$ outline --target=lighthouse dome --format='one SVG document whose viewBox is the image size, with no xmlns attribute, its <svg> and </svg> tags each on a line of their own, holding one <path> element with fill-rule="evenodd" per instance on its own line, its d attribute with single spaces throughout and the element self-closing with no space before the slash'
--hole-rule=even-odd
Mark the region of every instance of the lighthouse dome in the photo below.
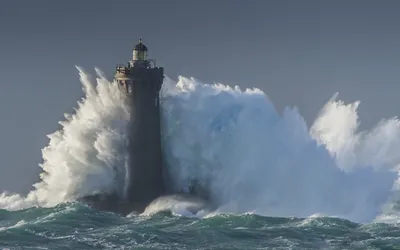
<svg viewBox="0 0 400 250">
<path fill-rule="evenodd" d="M 147 47 L 142 43 L 142 39 L 140 39 L 138 44 L 134 47 L 134 50 L 139 51 L 148 51 Z"/>
</svg>

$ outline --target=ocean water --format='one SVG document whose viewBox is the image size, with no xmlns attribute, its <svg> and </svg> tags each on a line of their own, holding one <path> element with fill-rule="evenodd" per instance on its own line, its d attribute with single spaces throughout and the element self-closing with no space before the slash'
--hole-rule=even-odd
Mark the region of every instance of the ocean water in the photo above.
<svg viewBox="0 0 400 250">
<path fill-rule="evenodd" d="M 49 144 L 42 151 L 43 158 L 41 179 L 27 195 L 4 192 L 0 195 L 0 247 L 9 249 L 258 249 L 400 249 L 399 205 L 400 123 L 396 117 L 384 119 L 369 131 L 360 131 L 357 109 L 361 102 L 343 103 L 336 94 L 324 105 L 312 126 L 308 128 L 296 107 L 288 107 L 281 113 L 277 112 L 267 94 L 258 89 L 242 89 L 218 83 L 207 85 L 194 78 L 179 77 L 177 81 L 166 77 L 161 94 L 162 119 L 165 166 L 169 173 L 169 188 L 178 191 L 187 190 L 193 181 L 216 202 L 217 207 L 214 211 L 192 210 L 200 204 L 190 201 L 180 201 L 168 198 L 150 205 L 143 214 L 124 216 L 94 210 L 76 202 L 77 198 L 90 194 L 116 192 L 123 197 L 126 184 L 126 139 L 125 128 L 131 114 L 115 82 L 110 82 L 98 68 L 94 77 L 78 67 L 85 97 L 79 102 L 74 114 L 66 114 L 59 130 L 48 136 Z"/>
<path fill-rule="evenodd" d="M 302 218 L 290 217 L 270 217 L 253 214 L 217 214 L 202 218 L 177 215 L 170 212 L 162 212 L 149 216 L 141 216 L 123 217 L 116 214 L 97 211 L 80 204 L 72 203 L 59 205 L 53 208 L 31 208 L 16 212 L 10 212 L 3 209 L 0 213 L 0 247 L 4 249 L 399 249 L 400 243 L 400 227 L 392 224 L 376 223 L 360 224 L 339 218 L 319 217 Z"/>
</svg>

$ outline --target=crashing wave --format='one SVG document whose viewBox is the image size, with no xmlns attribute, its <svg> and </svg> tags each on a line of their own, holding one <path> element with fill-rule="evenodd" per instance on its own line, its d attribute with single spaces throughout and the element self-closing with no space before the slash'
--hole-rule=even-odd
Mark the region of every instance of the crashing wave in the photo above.
<svg viewBox="0 0 400 250">
<path fill-rule="evenodd" d="M 163 146 L 170 188 L 176 191 L 189 190 L 194 181 L 198 189 L 220 205 L 219 211 L 239 213 L 250 211 L 263 215 L 307 217 L 317 213 L 334 216 L 339 216 L 356 221 L 369 221 L 382 214 L 395 214 L 399 186 L 398 175 L 400 140 L 399 120 L 395 118 L 382 121 L 370 131 L 358 131 L 359 122 L 357 112 L 358 102 L 347 104 L 337 100 L 336 94 L 322 109 L 310 130 L 296 108 L 287 107 L 282 114 L 278 113 L 266 94 L 258 89 L 242 89 L 221 84 L 204 84 L 193 78 L 179 77 L 177 82 L 166 77 L 162 92 Z M 98 69 L 96 82 L 78 67 L 85 94 L 74 115 L 66 115 L 66 120 L 60 123 L 62 128 L 50 136 L 49 145 L 43 149 L 42 179 L 26 197 L 4 193 L 0 197 L 0 207 L 13 210 L 34 206 L 53 206 L 61 202 L 70 201 L 89 194 L 123 192 L 125 181 L 125 127 L 129 119 L 129 112 L 116 84 L 107 80 Z"/>
</svg>

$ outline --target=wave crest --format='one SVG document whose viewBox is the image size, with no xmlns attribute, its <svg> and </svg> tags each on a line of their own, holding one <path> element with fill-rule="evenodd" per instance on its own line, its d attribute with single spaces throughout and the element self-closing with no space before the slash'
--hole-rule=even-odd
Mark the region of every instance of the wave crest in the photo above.
<svg viewBox="0 0 400 250">
<path fill-rule="evenodd" d="M 125 127 L 129 119 L 129 111 L 116 82 L 110 82 L 105 79 L 104 74 L 96 68 L 97 78 L 95 80 L 81 68 L 77 67 L 85 96 L 78 104 L 75 114 L 65 114 L 66 121 L 59 122 L 62 128 L 49 136 L 49 145 L 42 150 L 43 162 L 40 166 L 43 170 L 40 176 L 41 181 L 33 185 L 34 189 L 25 197 L 16 194 L 12 195 L 1 194 L 0 201 L 1 208 L 10 209 L 20 209 L 35 206 L 54 206 L 62 202 L 71 201 L 89 194 L 117 192 L 121 193 L 124 187 L 126 149 L 125 144 Z"/>
<path fill-rule="evenodd" d="M 357 110 L 359 102 L 345 104 L 334 96 L 322 109 L 314 124 L 309 129 L 296 108 L 288 107 L 280 115 L 267 96 L 259 89 L 242 89 L 221 84 L 204 84 L 193 78 L 179 77 L 177 82 L 166 77 L 161 94 L 164 154 L 170 181 L 170 188 L 176 191 L 188 190 L 195 181 L 211 199 L 221 205 L 219 211 L 239 213 L 252 211 L 262 215 L 307 217 L 317 213 L 342 217 L 357 221 L 373 220 L 380 212 L 395 214 L 399 186 L 398 173 L 400 158 L 397 152 L 400 147 L 400 129 L 397 117 L 382 121 L 370 131 L 360 131 Z M 112 192 L 123 194 L 126 162 L 125 127 L 129 119 L 129 112 L 116 83 L 107 81 L 98 69 L 96 81 L 78 67 L 85 94 L 74 115 L 66 115 L 66 120 L 60 123 L 62 129 L 50 135 L 49 145 L 42 150 L 43 158 L 41 180 L 26 197 L 4 194 L 0 195 L 0 208 L 17 209 L 33 206 L 51 206 L 93 193 Z"/>
</svg>

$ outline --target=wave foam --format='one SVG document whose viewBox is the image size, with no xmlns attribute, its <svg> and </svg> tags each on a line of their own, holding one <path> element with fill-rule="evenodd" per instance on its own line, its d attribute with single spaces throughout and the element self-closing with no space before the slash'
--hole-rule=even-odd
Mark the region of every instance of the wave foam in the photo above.
<svg viewBox="0 0 400 250">
<path fill-rule="evenodd" d="M 49 136 L 49 145 L 42 150 L 43 162 L 40 166 L 43 170 L 40 182 L 34 184 L 34 190 L 29 193 L 27 197 L 23 197 L 17 194 L 12 195 L 0 194 L 0 207 L 5 209 L 14 210 L 26 208 L 33 206 L 54 206 L 62 202 L 71 201 L 86 195 L 103 192 L 107 193 L 116 191 L 121 193 L 124 187 L 125 165 L 125 127 L 129 119 L 129 112 L 116 82 L 111 83 L 106 80 L 103 73 L 97 69 L 97 84 L 93 85 L 94 80 L 86 73 L 81 68 L 77 67 L 85 96 L 79 103 L 74 115 L 65 114 L 66 121 L 59 122 L 62 128 Z"/>
<path fill-rule="evenodd" d="M 282 114 L 278 114 L 269 98 L 260 89 L 242 89 L 221 84 L 208 85 L 191 78 L 179 77 L 177 83 L 167 77 L 162 90 L 163 138 L 165 159 L 172 181 L 171 188 L 177 191 L 187 190 L 194 180 L 214 200 L 221 204 L 219 211 L 239 213 L 251 211 L 262 215 L 307 217 L 317 213 L 342 217 L 357 221 L 373 220 L 384 208 L 393 212 L 395 198 L 400 187 L 398 176 L 400 157 L 397 152 L 400 147 L 400 124 L 397 117 L 382 121 L 370 131 L 360 131 L 357 110 L 359 102 L 347 104 L 337 100 L 336 94 L 323 108 L 310 130 L 296 108 L 287 107 Z M 101 72 L 97 70 L 97 84 L 93 86 L 91 77 L 78 68 L 86 97 L 79 104 L 75 115 L 66 115 L 66 121 L 60 123 L 62 128 L 50 136 L 49 145 L 43 149 L 43 159 L 41 181 L 34 185 L 34 190 L 26 197 L 4 194 L 0 195 L 0 208 L 17 209 L 32 206 L 52 206 L 84 195 L 101 192 L 123 192 L 125 171 L 125 127 L 129 118 L 129 112 L 116 84 L 108 82 Z"/>
<path fill-rule="evenodd" d="M 232 88 L 221 84 L 207 85 L 201 84 L 195 79 L 180 77 L 177 83 L 167 80 L 163 103 L 165 131 L 165 152 L 169 170 L 177 189 L 187 188 L 194 179 L 221 204 L 225 204 L 225 211 L 238 213 L 253 210 L 262 215 L 307 217 L 316 213 L 343 217 L 358 221 L 372 220 L 379 212 L 392 194 L 392 189 L 397 179 L 397 166 L 400 162 L 396 151 L 400 149 L 399 122 L 396 118 L 383 121 L 370 131 L 358 132 L 357 102 L 347 105 L 333 97 L 325 106 L 309 131 L 303 119 L 296 108 L 286 108 L 280 116 L 266 95 L 258 89 L 241 91 L 238 87 Z"/>
</svg>

